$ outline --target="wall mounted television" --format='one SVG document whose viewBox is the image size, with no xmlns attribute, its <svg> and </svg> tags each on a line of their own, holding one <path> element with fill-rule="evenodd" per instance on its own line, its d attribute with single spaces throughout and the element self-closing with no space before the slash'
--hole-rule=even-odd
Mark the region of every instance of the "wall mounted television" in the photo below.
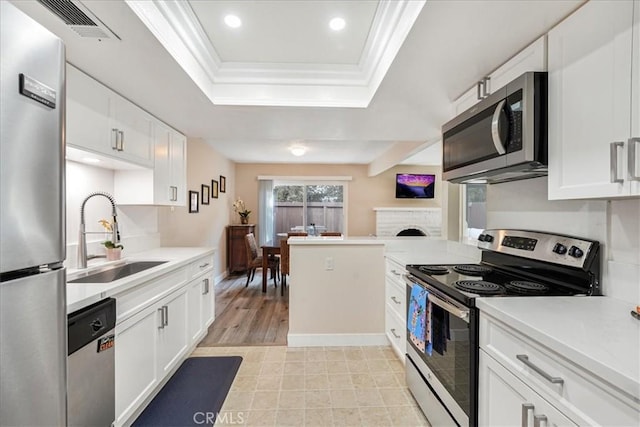
<svg viewBox="0 0 640 427">
<path fill-rule="evenodd" d="M 434 174 L 396 174 L 396 198 L 400 198 L 405 199 L 409 198 L 414 199 L 430 199 L 434 198 L 435 176 Z"/>
</svg>

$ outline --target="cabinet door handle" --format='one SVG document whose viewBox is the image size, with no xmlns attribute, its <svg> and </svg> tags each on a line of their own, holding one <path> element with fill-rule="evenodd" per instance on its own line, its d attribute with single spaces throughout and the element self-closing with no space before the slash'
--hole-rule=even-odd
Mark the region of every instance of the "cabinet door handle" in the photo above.
<svg viewBox="0 0 640 427">
<path fill-rule="evenodd" d="M 118 129 L 114 128 L 112 129 L 111 140 L 111 145 L 112 149 L 117 151 L 118 149 Z"/>
<path fill-rule="evenodd" d="M 525 403 L 523 404 L 522 405 L 522 412 L 521 427 L 527 427 L 528 425 L 528 415 L 530 410 L 534 411 L 534 405 L 530 403 Z"/>
<path fill-rule="evenodd" d="M 391 328 L 390 331 L 395 338 L 401 338 L 401 336 L 395 333 L 396 329 L 395 328 Z"/>
<path fill-rule="evenodd" d="M 160 314 L 160 324 L 158 327 L 158 329 L 163 329 L 165 325 L 165 315 L 164 306 L 157 309 L 159 310 L 157 310 Z"/>
<path fill-rule="evenodd" d="M 640 171 L 638 167 L 638 163 L 636 159 L 637 151 L 638 153 L 637 147 L 640 143 L 640 137 L 636 137 L 628 139 L 628 168 L 630 180 L 636 181 L 640 181 Z"/>
<path fill-rule="evenodd" d="M 541 422 L 544 422 L 544 426 L 546 427 L 547 425 L 547 417 L 544 415 L 535 415 L 534 418 L 534 427 L 539 427 L 541 426 Z"/>
<path fill-rule="evenodd" d="M 563 384 L 564 380 L 559 377 L 554 377 L 550 375 L 534 364 L 530 361 L 527 355 L 522 354 L 520 355 L 516 355 L 516 358 L 522 362 L 527 366 L 539 374 L 548 381 L 554 384 Z"/>
<path fill-rule="evenodd" d="M 173 201 L 177 201 L 177 196 L 178 198 L 177 194 L 178 190 L 177 186 L 173 186 Z"/>
<path fill-rule="evenodd" d="M 167 305 L 163 306 L 163 307 L 165 311 L 165 326 L 168 326 L 169 322 L 169 314 L 168 307 Z"/>
<path fill-rule="evenodd" d="M 207 278 L 203 280 L 203 290 L 202 295 L 205 295 L 209 293 L 209 279 Z"/>
<path fill-rule="evenodd" d="M 393 295 L 390 299 L 395 303 L 397 304 L 401 304 L 401 302 L 394 296 Z"/>
<path fill-rule="evenodd" d="M 481 100 L 483 99 L 483 95 L 482 95 L 484 90 L 483 89 L 484 81 L 482 80 L 477 82 L 477 100 Z"/>
<path fill-rule="evenodd" d="M 118 131 L 118 132 L 120 136 L 120 142 L 119 146 L 118 151 L 124 151 L 124 132 L 121 130 Z"/>
<path fill-rule="evenodd" d="M 618 177 L 618 149 L 624 146 L 624 142 L 617 141 L 610 143 L 610 170 L 611 176 L 610 181 L 613 183 L 623 183 L 624 179 Z"/>
<path fill-rule="evenodd" d="M 397 272 L 394 268 L 393 270 L 392 268 L 391 273 L 397 276 L 401 276 L 402 274 Z"/>
<path fill-rule="evenodd" d="M 482 97 L 485 98 L 489 96 L 490 94 L 490 77 L 485 77 L 482 82 L 483 82 L 482 87 L 483 85 L 483 90 Z"/>
</svg>

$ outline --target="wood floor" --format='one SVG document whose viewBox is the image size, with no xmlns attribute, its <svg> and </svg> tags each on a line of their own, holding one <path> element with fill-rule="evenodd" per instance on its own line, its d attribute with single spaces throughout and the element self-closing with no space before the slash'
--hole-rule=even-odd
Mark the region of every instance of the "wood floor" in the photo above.
<svg viewBox="0 0 640 427">
<path fill-rule="evenodd" d="M 230 276 L 215 286 L 215 305 L 216 317 L 204 339 L 199 343 L 198 347 L 265 345 L 286 345 L 288 329 L 288 286 L 284 296 L 280 295 L 280 284 L 275 289 L 272 279 L 268 281 L 267 292 L 263 294 L 261 290 L 262 276 L 258 270 L 253 281 L 245 288 L 246 276 L 240 275 Z"/>
</svg>

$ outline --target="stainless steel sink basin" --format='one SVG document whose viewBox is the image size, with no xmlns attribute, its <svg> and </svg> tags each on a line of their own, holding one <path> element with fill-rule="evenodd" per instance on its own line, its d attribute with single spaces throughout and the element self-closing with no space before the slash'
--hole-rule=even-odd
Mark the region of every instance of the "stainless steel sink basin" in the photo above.
<svg viewBox="0 0 640 427">
<path fill-rule="evenodd" d="M 167 262 L 168 261 L 141 261 L 137 262 L 133 262 L 122 265 L 114 266 L 70 281 L 67 283 L 108 283 L 157 266 Z"/>
</svg>

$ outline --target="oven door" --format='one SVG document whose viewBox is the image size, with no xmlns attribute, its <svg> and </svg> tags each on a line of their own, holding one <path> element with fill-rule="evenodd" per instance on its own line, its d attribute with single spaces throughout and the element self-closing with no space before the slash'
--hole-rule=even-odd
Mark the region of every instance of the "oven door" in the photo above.
<svg viewBox="0 0 640 427">
<path fill-rule="evenodd" d="M 477 363 L 478 329 L 477 310 L 466 306 L 413 276 L 405 275 L 407 298 L 408 320 L 411 314 L 411 293 L 414 285 L 418 285 L 429 291 L 428 300 L 432 305 L 431 313 L 432 317 L 431 325 L 441 325 L 442 321 L 436 321 L 434 315 L 446 319 L 445 345 L 439 345 L 433 348 L 430 355 L 420 350 L 411 340 L 407 324 L 407 355 L 429 386 L 457 424 L 464 426 L 477 424 Z"/>
</svg>

